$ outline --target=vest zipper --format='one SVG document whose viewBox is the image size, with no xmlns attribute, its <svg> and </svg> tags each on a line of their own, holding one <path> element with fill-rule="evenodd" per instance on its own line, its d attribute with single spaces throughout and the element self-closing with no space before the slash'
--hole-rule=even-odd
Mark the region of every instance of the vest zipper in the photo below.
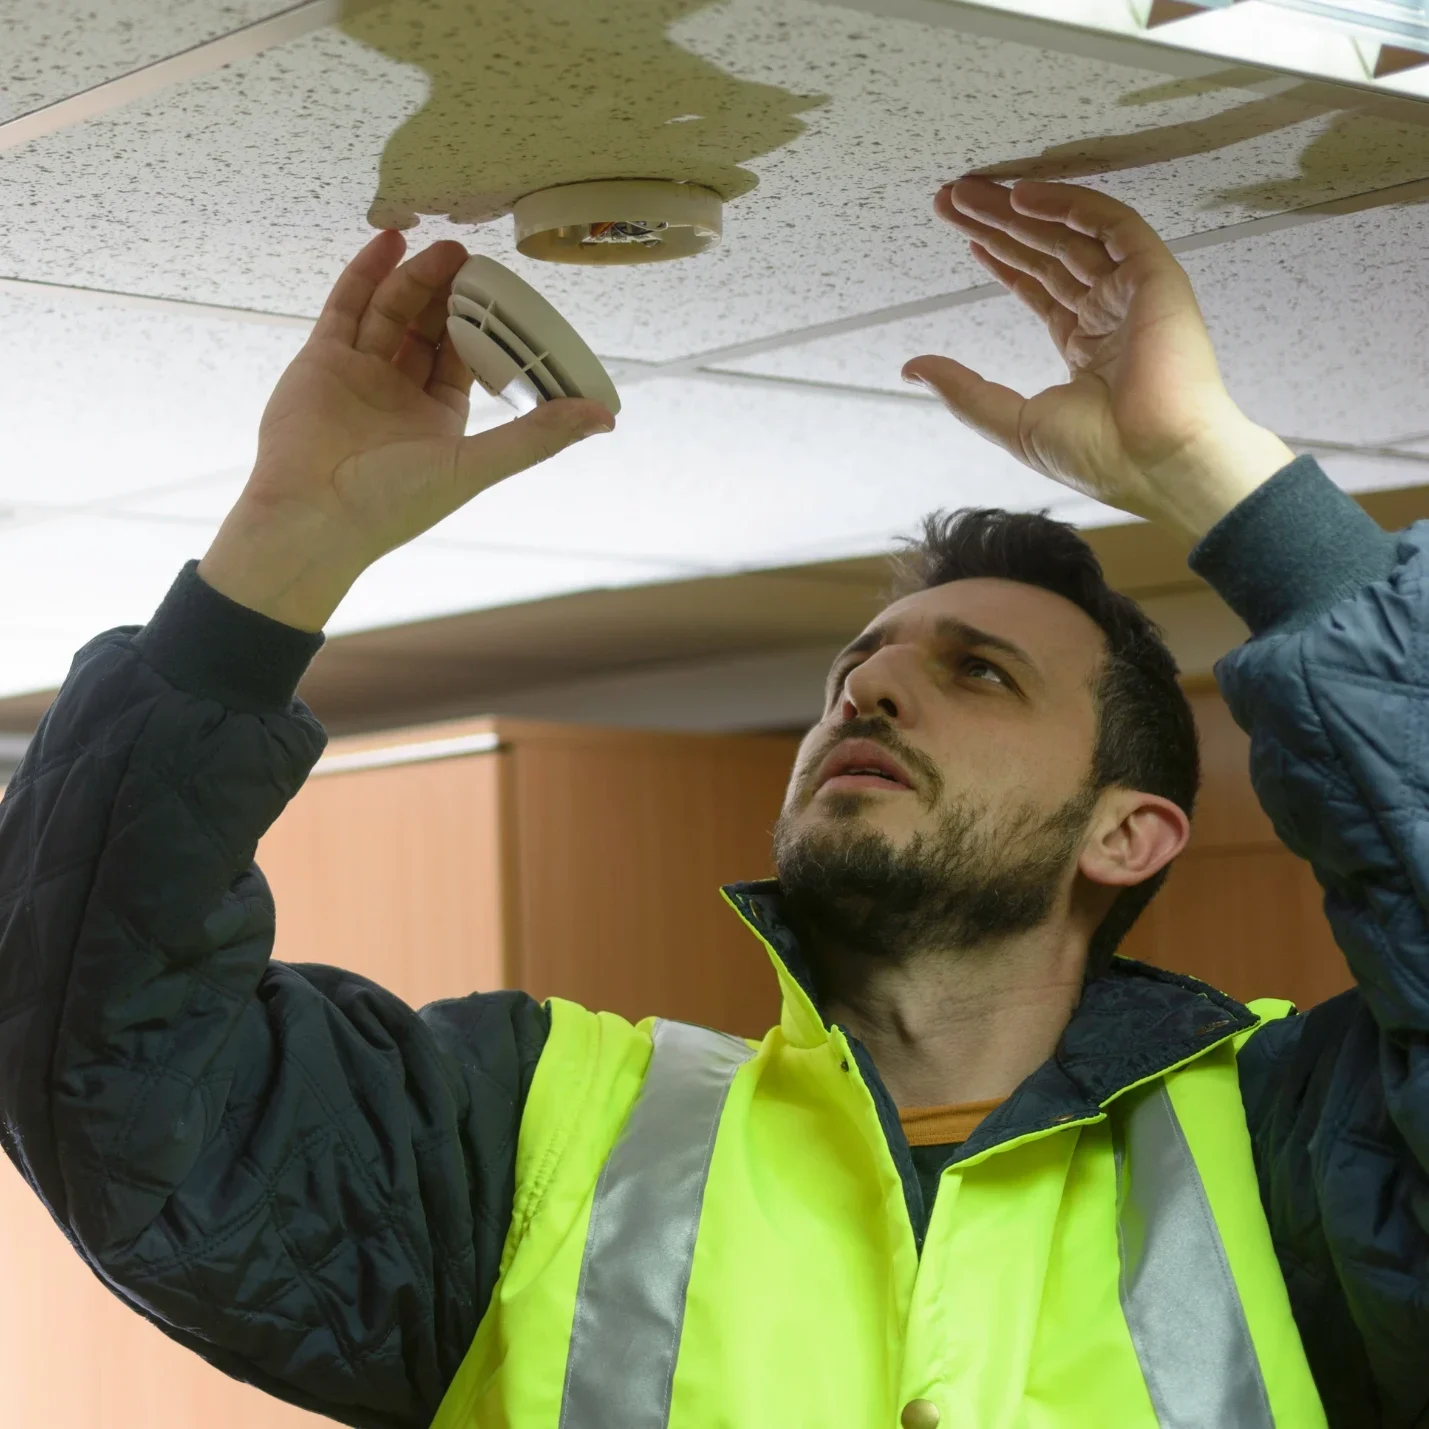
<svg viewBox="0 0 1429 1429">
<path fill-rule="evenodd" d="M 864 1045 L 839 1023 L 831 1024 L 831 1031 L 842 1043 L 844 1051 L 851 1058 L 872 1098 L 886 1144 L 903 1189 L 906 1208 L 917 1251 L 920 1256 L 928 1227 L 930 1209 L 924 1206 L 921 1187 L 896 1107 Z"/>
</svg>

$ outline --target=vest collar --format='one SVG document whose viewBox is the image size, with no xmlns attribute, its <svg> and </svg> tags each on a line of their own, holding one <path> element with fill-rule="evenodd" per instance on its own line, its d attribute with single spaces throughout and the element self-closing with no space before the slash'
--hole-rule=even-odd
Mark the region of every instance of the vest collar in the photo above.
<svg viewBox="0 0 1429 1429">
<path fill-rule="evenodd" d="M 723 896 L 768 952 L 779 982 L 782 996 L 781 1029 L 790 1045 L 800 1048 L 812 1048 L 830 1040 L 830 1029 L 820 1009 L 811 973 L 793 932 L 782 916 L 782 896 L 776 879 L 729 884 L 722 889 Z"/>
<path fill-rule="evenodd" d="M 1022 1083 L 1002 1106 L 987 1118 L 964 1149 L 965 1154 L 1057 1123 L 1092 1116 L 1125 1090 L 1186 1061 L 1258 1023 L 1257 1016 L 1240 1003 L 1197 979 L 1117 956 L 1106 974 L 1090 981 L 1052 1057 Z M 723 894 L 768 950 L 782 991 L 781 1029 L 792 1046 L 814 1047 L 830 1039 L 830 1028 L 819 1005 L 811 971 L 782 912 L 782 896 L 775 879 L 728 885 Z"/>
</svg>

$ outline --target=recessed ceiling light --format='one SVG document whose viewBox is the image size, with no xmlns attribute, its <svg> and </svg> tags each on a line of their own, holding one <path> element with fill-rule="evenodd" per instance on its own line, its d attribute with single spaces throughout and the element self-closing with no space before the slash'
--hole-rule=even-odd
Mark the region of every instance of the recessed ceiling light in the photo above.
<svg viewBox="0 0 1429 1429">
<path fill-rule="evenodd" d="M 976 6 L 1062 22 L 1125 36 L 1134 34 L 1161 44 L 1210 56 L 1414 95 L 1429 96 L 1429 0 L 971 0 Z"/>
</svg>

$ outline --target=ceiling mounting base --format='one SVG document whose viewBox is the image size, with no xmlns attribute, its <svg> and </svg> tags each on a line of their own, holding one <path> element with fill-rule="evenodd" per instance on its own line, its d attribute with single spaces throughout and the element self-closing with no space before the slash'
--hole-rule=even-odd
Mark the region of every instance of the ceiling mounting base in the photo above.
<svg viewBox="0 0 1429 1429">
<path fill-rule="evenodd" d="M 551 262 L 593 265 L 620 265 L 657 262 L 692 256 L 718 244 L 722 231 L 722 198 L 714 191 L 694 184 L 663 180 L 631 180 L 582 182 L 538 191 L 519 199 L 513 206 L 517 248 L 525 256 Z"/>
</svg>

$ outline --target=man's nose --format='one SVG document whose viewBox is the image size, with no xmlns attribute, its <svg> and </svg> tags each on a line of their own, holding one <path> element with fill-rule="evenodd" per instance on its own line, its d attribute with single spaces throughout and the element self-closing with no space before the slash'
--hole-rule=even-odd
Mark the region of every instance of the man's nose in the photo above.
<svg viewBox="0 0 1429 1429">
<path fill-rule="evenodd" d="M 882 715 L 897 724 L 910 712 L 911 702 L 897 679 L 894 661 L 887 650 L 882 650 L 852 670 L 844 681 L 840 713 L 845 721 L 855 718 Z"/>
</svg>

